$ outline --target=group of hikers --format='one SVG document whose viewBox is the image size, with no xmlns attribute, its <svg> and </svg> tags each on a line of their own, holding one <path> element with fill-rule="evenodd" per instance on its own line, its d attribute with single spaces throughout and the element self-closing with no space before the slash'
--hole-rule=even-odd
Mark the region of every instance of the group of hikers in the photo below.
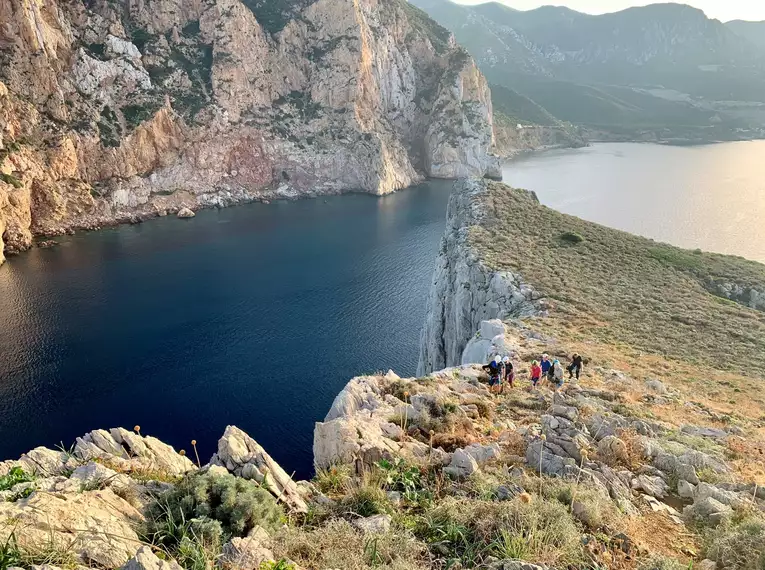
<svg viewBox="0 0 765 570">
<path fill-rule="evenodd" d="M 536 388 L 541 381 L 546 380 L 558 391 L 564 384 L 564 369 L 558 359 L 550 359 L 549 354 L 543 354 L 540 361 L 536 360 L 532 361 L 529 372 L 531 383 L 531 389 Z M 509 356 L 495 355 L 489 364 L 483 366 L 483 369 L 489 373 L 489 385 L 492 392 L 499 394 L 503 393 L 505 384 L 514 387 L 515 371 L 513 364 Z M 579 379 L 583 364 L 583 358 L 578 354 L 574 352 L 570 363 L 566 368 L 569 374 L 569 379 Z"/>
</svg>

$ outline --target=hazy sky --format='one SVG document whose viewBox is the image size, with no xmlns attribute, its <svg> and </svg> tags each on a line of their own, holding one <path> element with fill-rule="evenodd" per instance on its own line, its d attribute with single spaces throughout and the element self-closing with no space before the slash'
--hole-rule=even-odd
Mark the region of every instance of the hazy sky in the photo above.
<svg viewBox="0 0 765 570">
<path fill-rule="evenodd" d="M 685 3 L 704 10 L 710 18 L 716 18 L 723 21 L 738 19 L 761 21 L 765 20 L 765 0 L 686 0 L 677 3 Z M 564 5 L 578 11 L 595 14 L 618 11 L 633 6 L 641 6 L 657 2 L 638 0 L 550 0 L 546 1 L 534 0 L 498 0 L 514 8 L 524 10 L 536 8 L 543 5 Z M 468 4 L 475 4 L 484 2 L 489 0 L 455 0 L 461 3 Z"/>
</svg>

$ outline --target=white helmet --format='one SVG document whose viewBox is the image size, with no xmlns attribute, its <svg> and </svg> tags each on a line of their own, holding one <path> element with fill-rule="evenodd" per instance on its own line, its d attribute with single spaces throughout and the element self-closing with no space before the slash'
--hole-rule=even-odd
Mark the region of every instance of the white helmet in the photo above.
<svg viewBox="0 0 765 570">
<path fill-rule="evenodd" d="M 503 362 L 507 363 L 508 362 L 510 361 L 510 357 L 507 355 L 503 357 Z"/>
</svg>

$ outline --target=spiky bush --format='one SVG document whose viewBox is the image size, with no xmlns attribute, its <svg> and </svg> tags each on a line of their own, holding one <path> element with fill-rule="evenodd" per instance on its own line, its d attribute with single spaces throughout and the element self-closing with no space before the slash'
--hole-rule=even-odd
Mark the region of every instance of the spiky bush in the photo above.
<svg viewBox="0 0 765 570">
<path fill-rule="evenodd" d="M 751 514 L 747 513 L 723 524 L 708 532 L 706 539 L 706 556 L 717 563 L 718 568 L 737 570 L 762 570 L 765 566 L 765 518 L 759 514 Z"/>
<path fill-rule="evenodd" d="M 655 555 L 640 563 L 637 570 L 686 570 L 687 567 L 681 564 L 675 559 L 660 555 Z"/>
<path fill-rule="evenodd" d="M 207 554 L 217 552 L 223 542 L 231 537 L 243 537 L 257 525 L 269 530 L 277 529 L 283 518 L 283 512 L 270 493 L 254 482 L 235 477 L 229 474 L 213 474 L 209 473 L 196 473 L 186 476 L 171 490 L 158 496 L 148 509 L 146 537 L 149 541 L 182 558 L 187 558 L 192 562 L 185 567 L 197 567 L 196 561 Z"/>
</svg>

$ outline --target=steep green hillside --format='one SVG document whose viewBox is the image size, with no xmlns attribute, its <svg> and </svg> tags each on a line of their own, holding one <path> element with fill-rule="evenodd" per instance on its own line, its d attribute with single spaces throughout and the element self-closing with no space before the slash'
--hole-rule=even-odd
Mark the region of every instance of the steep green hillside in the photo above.
<svg viewBox="0 0 765 570">
<path fill-rule="evenodd" d="M 585 221 L 541 206 L 532 194 L 494 182 L 485 201 L 490 217 L 484 225 L 473 229 L 472 240 L 492 269 L 516 272 L 556 305 L 550 316 L 567 329 L 569 337 L 625 345 L 691 363 L 765 377 L 765 302 L 756 310 L 722 297 L 721 293 L 731 286 L 740 286 L 742 303 L 750 302 L 749 291 L 765 292 L 765 266 L 742 258 L 684 250 Z"/>
<path fill-rule="evenodd" d="M 543 107 L 536 102 L 512 89 L 503 86 L 498 84 L 491 84 L 492 98 L 493 107 L 495 112 L 501 113 L 510 119 L 514 119 L 517 122 L 528 122 L 543 126 L 553 126 L 559 124 L 559 120 Z"/>
</svg>

